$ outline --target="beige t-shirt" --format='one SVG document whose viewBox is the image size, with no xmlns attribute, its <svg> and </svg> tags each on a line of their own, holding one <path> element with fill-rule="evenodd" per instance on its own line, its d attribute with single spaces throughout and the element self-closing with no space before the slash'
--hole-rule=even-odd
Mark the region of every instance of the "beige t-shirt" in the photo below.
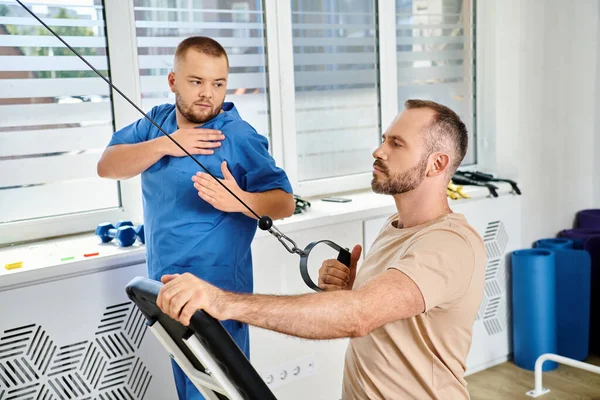
<svg viewBox="0 0 600 400">
<path fill-rule="evenodd" d="M 469 398 L 464 377 L 467 356 L 471 345 L 472 327 L 483 295 L 486 258 L 484 245 L 480 236 L 467 222 L 463 215 L 452 213 L 422 225 L 403 229 L 396 228 L 397 214 L 389 218 L 376 239 L 357 274 L 354 288 L 358 288 L 370 278 L 392 268 L 402 271 L 416 283 L 422 293 L 425 304 L 425 312 L 416 316 L 386 324 L 363 337 L 351 339 L 346 353 L 342 399 L 347 400 L 388 399 L 429 399 L 460 400 Z"/>
</svg>

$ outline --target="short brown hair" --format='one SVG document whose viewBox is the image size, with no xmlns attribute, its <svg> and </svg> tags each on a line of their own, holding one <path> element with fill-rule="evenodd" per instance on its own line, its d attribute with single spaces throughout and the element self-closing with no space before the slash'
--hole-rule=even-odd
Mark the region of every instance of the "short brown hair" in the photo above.
<svg viewBox="0 0 600 400">
<path fill-rule="evenodd" d="M 223 56 L 227 59 L 227 64 L 229 67 L 229 62 L 227 54 L 224 48 L 218 42 L 211 38 L 202 36 L 193 36 L 185 39 L 177 46 L 175 54 L 175 60 L 180 59 L 186 55 L 187 51 L 191 49 L 210 56 L 218 58 Z"/>
<path fill-rule="evenodd" d="M 425 100 L 410 99 L 405 102 L 405 109 L 427 108 L 433 110 L 435 113 L 432 123 L 428 126 L 425 138 L 426 148 L 429 154 L 444 147 L 444 142 L 448 143 L 453 151 L 455 156 L 449 170 L 450 176 L 452 176 L 463 160 L 466 154 L 468 146 L 468 134 L 466 126 L 455 112 L 446 106 L 433 101 Z"/>
</svg>

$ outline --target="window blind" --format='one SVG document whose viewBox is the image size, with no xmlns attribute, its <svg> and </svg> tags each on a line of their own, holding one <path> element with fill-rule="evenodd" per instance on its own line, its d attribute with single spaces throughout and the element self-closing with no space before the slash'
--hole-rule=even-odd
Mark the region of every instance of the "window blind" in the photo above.
<svg viewBox="0 0 600 400">
<path fill-rule="evenodd" d="M 292 0 L 292 20 L 293 38 L 298 168 L 299 181 L 306 181 L 369 172 L 372 164 L 372 152 L 377 145 L 380 134 L 379 109 L 379 87 L 376 12 L 374 1 L 362 0 L 337 0 L 324 2 L 315 0 Z"/>
<path fill-rule="evenodd" d="M 432 100 L 452 108 L 465 123 L 470 135 L 469 151 L 462 164 L 473 164 L 476 160 L 474 136 L 475 120 L 475 97 L 474 48 L 475 38 L 472 20 L 472 6 L 470 0 L 396 0 L 397 42 L 397 71 L 399 107 L 402 109 L 405 100 L 413 98 Z"/>
<path fill-rule="evenodd" d="M 167 76 L 172 67 L 175 49 L 181 41 L 190 36 L 208 36 L 219 42 L 226 49 L 230 63 L 230 70 L 226 100 L 235 103 L 242 118 L 248 122 L 261 134 L 269 138 L 270 134 L 264 13 L 261 1 L 244 2 L 187 0 L 135 0 L 134 5 L 143 109 L 149 110 L 154 106 L 165 103 L 175 103 L 174 94 L 170 92 L 167 81 Z"/>
<path fill-rule="evenodd" d="M 96 167 L 100 154 L 108 143 L 113 131 L 112 113 L 108 85 L 14 1 L 0 1 L 0 222 L 10 222 L 118 207 L 120 203 L 118 182 L 97 178 Z M 28 6 L 104 74 L 108 73 L 105 30 L 102 0 L 79 1 L 37 1 Z"/>
</svg>

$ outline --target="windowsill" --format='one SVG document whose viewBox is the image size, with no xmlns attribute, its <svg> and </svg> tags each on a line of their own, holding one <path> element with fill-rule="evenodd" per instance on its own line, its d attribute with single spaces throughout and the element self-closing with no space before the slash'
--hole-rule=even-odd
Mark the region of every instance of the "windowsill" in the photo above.
<svg viewBox="0 0 600 400">
<path fill-rule="evenodd" d="M 145 262 L 145 246 L 137 242 L 134 246 L 122 248 L 111 242 L 102 244 L 93 233 L 89 233 L 66 238 L 54 239 L 0 248 L 0 291 L 28 285 L 38 282 L 66 278 Z M 369 190 L 357 192 L 337 194 L 336 197 L 348 197 L 353 201 L 346 203 L 334 203 L 321 201 L 319 197 L 306 199 L 312 204 L 306 212 L 275 222 L 275 226 L 286 234 L 291 232 L 357 220 L 365 220 L 395 213 L 395 205 L 393 199 L 389 196 L 375 194 Z M 450 200 L 450 205 L 463 204 L 488 198 L 490 193 L 485 188 L 465 186 L 464 191 L 472 197 L 470 199 Z M 498 194 L 503 195 L 511 192 L 510 184 L 496 183 L 499 188 Z M 23 261 L 22 267 L 10 270 L 5 269 L 5 265 Z M 258 231 L 256 237 L 270 235 L 264 231 Z M 60 261 L 66 257 L 75 257 L 71 260 Z M 97 255 L 87 257 L 83 255 L 98 253 Z"/>
</svg>

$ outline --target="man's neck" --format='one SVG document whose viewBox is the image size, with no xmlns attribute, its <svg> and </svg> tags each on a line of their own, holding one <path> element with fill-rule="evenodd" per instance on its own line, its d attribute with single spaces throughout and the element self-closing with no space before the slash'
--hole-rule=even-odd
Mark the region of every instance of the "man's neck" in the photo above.
<svg viewBox="0 0 600 400">
<path fill-rule="evenodd" d="M 179 111 L 180 110 L 176 108 L 176 117 L 177 125 L 179 129 L 189 129 L 199 127 L 203 125 L 202 123 L 198 124 L 190 121 L 185 118 Z"/>
<path fill-rule="evenodd" d="M 176 108 L 176 119 L 178 128 L 197 128 L 202 126 L 206 123 L 195 123 L 188 120 L 181 114 L 178 108 Z M 219 113 L 220 114 L 224 112 L 222 108 Z"/>
<path fill-rule="evenodd" d="M 434 192 L 428 188 L 420 187 L 412 191 L 394 196 L 395 201 L 399 217 L 398 224 L 398 228 L 408 228 L 424 224 L 442 216 L 453 212 L 448 205 L 446 193 L 440 193 Z"/>
</svg>

